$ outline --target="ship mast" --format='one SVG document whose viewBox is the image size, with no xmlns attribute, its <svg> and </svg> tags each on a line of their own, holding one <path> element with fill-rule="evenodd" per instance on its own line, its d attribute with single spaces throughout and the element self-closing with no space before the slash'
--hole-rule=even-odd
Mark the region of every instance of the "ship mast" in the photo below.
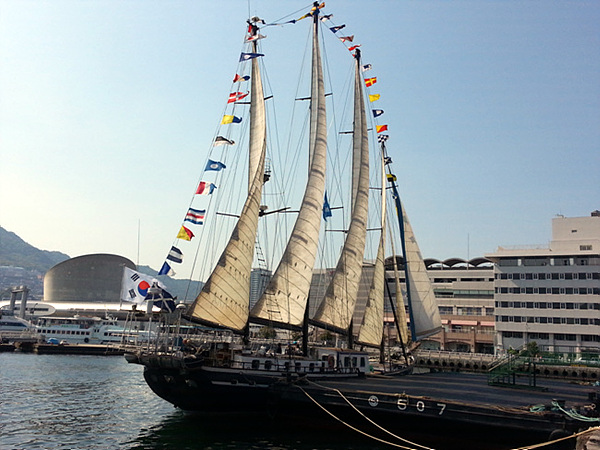
<svg viewBox="0 0 600 450">
<path fill-rule="evenodd" d="M 279 265 L 261 297 L 255 305 L 250 314 L 250 322 L 301 331 L 304 324 L 309 292 L 317 253 L 325 186 L 327 140 L 326 103 L 318 33 L 319 17 L 319 6 L 316 2 L 310 14 L 313 18 L 311 95 L 310 104 L 309 173 L 302 203 L 293 229 Z"/>
<path fill-rule="evenodd" d="M 249 192 L 238 221 L 224 250 L 202 290 L 184 316 L 194 322 L 213 327 L 227 328 L 237 333 L 243 333 L 247 331 L 249 311 L 250 280 L 258 223 L 263 183 L 266 146 L 266 120 L 263 89 L 260 72 L 258 58 L 253 58 L 252 65 L 250 116 L 249 170 Z M 250 25 L 250 33 L 259 33 L 257 24 L 260 19 L 255 18 Z M 253 41 L 253 49 L 256 50 L 256 41 Z"/>
<path fill-rule="evenodd" d="M 356 185 L 353 189 L 351 219 L 345 242 L 332 279 L 317 312 L 310 322 L 315 325 L 348 336 L 350 348 L 352 344 L 352 319 L 356 303 L 362 270 L 367 228 L 369 193 L 369 154 L 367 125 L 364 102 L 363 87 L 363 80 L 361 74 L 360 52 L 356 52 L 354 101 L 353 171 L 356 175 Z"/>
</svg>

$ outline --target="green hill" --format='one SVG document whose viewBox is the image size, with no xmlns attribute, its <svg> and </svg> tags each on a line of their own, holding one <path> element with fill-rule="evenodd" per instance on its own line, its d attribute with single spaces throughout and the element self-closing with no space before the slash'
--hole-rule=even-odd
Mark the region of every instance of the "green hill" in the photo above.
<svg viewBox="0 0 600 450">
<path fill-rule="evenodd" d="M 6 297 L 13 286 L 24 284 L 30 288 L 33 295 L 42 296 L 43 286 L 42 280 L 45 273 L 55 265 L 70 258 L 69 256 L 61 252 L 40 250 L 27 243 L 14 233 L 0 227 L 0 266 L 5 266 L 21 268 L 16 273 L 14 269 L 7 268 L 6 271 L 12 271 L 10 276 L 0 274 L 0 297 Z M 158 276 L 157 271 L 147 266 L 139 266 L 138 271 L 157 278 L 167 287 L 167 291 L 181 300 L 192 300 L 201 289 L 203 284 L 201 282 L 182 279 L 175 279 L 164 276 Z"/>
<path fill-rule="evenodd" d="M 44 273 L 56 264 L 69 259 L 69 255 L 56 251 L 52 251 L 40 250 L 27 243 L 14 233 L 6 230 L 0 226 L 0 266 L 15 266 L 30 270 L 37 270 Z"/>
</svg>

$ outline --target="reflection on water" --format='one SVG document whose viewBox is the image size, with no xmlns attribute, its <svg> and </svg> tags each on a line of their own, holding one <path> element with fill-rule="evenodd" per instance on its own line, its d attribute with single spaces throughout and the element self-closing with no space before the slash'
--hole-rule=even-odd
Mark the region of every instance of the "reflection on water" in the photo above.
<svg viewBox="0 0 600 450">
<path fill-rule="evenodd" d="M 204 449 L 352 449 L 363 450 L 377 448 L 372 441 L 367 441 L 350 431 L 343 433 L 307 432 L 293 423 L 276 423 L 268 421 L 257 421 L 250 417 L 229 418 L 207 417 L 181 411 L 154 395 L 143 381 L 142 366 L 127 363 L 124 358 L 115 356 L 43 355 L 12 353 L 0 353 L 0 446 L 1 450 L 72 449 L 104 450 L 108 449 L 165 450 Z"/>
</svg>

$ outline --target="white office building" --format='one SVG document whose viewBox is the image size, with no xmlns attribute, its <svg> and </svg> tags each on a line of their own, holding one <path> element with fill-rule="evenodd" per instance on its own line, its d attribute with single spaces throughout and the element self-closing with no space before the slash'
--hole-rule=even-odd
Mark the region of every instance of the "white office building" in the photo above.
<svg viewBox="0 0 600 450">
<path fill-rule="evenodd" d="M 552 239 L 547 247 L 536 246 L 520 247 L 499 247 L 495 253 L 485 256 L 494 262 L 494 286 L 496 337 L 496 348 L 500 353 L 510 348 L 517 349 L 533 341 L 544 351 L 565 355 L 598 355 L 600 351 L 600 211 L 595 211 L 588 217 L 570 218 L 559 216 L 552 220 Z"/>
</svg>

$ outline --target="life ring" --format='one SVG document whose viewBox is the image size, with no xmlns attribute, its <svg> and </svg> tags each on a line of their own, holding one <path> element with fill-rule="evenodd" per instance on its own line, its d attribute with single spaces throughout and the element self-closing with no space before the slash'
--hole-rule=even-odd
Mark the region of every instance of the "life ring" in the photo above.
<svg viewBox="0 0 600 450">
<path fill-rule="evenodd" d="M 89 343 L 89 338 L 87 337 L 85 337 L 84 340 L 85 343 Z"/>
</svg>

